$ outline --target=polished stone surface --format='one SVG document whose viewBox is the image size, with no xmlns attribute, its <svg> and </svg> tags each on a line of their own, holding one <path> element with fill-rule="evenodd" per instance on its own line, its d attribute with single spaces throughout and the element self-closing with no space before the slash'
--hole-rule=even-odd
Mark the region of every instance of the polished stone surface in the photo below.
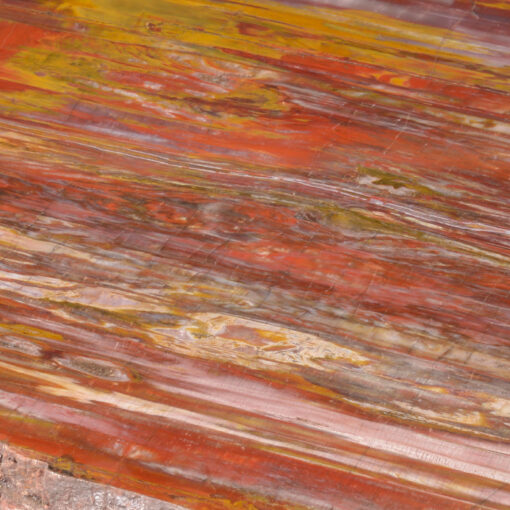
<svg viewBox="0 0 510 510">
<path fill-rule="evenodd" d="M 510 508 L 510 121 L 510 2 L 492 0 L 328 0 L 322 1 L 122 0 L 9 0 L 0 2 L 0 438 L 50 463 L 66 458 L 68 473 L 149 495 L 189 509 L 462 510 Z"/>
</svg>

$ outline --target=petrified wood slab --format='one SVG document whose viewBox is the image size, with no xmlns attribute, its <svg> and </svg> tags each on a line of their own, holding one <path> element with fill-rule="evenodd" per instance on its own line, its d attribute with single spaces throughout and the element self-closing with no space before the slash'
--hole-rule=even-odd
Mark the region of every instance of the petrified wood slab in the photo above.
<svg viewBox="0 0 510 510">
<path fill-rule="evenodd" d="M 189 509 L 426 509 L 465 510 L 510 508 L 510 178 L 510 2 L 498 0 L 329 0 L 319 1 L 135 0 L 1 1 L 0 7 L 0 439 L 69 475 L 134 491 Z"/>
</svg>

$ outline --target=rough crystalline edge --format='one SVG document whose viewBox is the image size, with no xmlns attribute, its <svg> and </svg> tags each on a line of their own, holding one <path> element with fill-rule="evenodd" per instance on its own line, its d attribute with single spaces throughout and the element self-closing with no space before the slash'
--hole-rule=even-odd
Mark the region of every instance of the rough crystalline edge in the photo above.
<svg viewBox="0 0 510 510">
<path fill-rule="evenodd" d="M 128 491 L 72 477 L 55 471 L 47 463 L 29 458 L 19 449 L 0 443 L 0 510 L 61 510 L 66 509 L 79 510 L 83 509 L 90 510 L 108 509 L 115 510 L 177 510 L 181 507 Z"/>
</svg>

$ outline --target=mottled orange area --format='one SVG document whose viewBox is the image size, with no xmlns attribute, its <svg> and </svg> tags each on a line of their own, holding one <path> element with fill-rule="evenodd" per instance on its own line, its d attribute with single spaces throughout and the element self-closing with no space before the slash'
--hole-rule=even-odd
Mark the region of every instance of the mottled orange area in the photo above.
<svg viewBox="0 0 510 510">
<path fill-rule="evenodd" d="M 510 163 L 510 10 L 504 1 L 335 0 L 317 1 L 108 0 L 34 1 L 6 0 L 0 7 L 0 438 L 48 462 L 55 471 L 132 490 L 170 502 L 174 507 L 207 510 L 373 509 L 444 510 L 505 509 L 510 507 Z"/>
</svg>

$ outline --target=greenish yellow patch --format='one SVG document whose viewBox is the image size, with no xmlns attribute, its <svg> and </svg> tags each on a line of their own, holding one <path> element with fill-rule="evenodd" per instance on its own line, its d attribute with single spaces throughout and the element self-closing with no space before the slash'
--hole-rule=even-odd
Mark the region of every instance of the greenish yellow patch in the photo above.
<svg viewBox="0 0 510 510">
<path fill-rule="evenodd" d="M 0 323 L 0 328 L 19 334 L 30 337 L 41 338 L 58 341 L 64 341 L 62 335 L 45 330 L 30 326 L 21 324 Z"/>
</svg>

